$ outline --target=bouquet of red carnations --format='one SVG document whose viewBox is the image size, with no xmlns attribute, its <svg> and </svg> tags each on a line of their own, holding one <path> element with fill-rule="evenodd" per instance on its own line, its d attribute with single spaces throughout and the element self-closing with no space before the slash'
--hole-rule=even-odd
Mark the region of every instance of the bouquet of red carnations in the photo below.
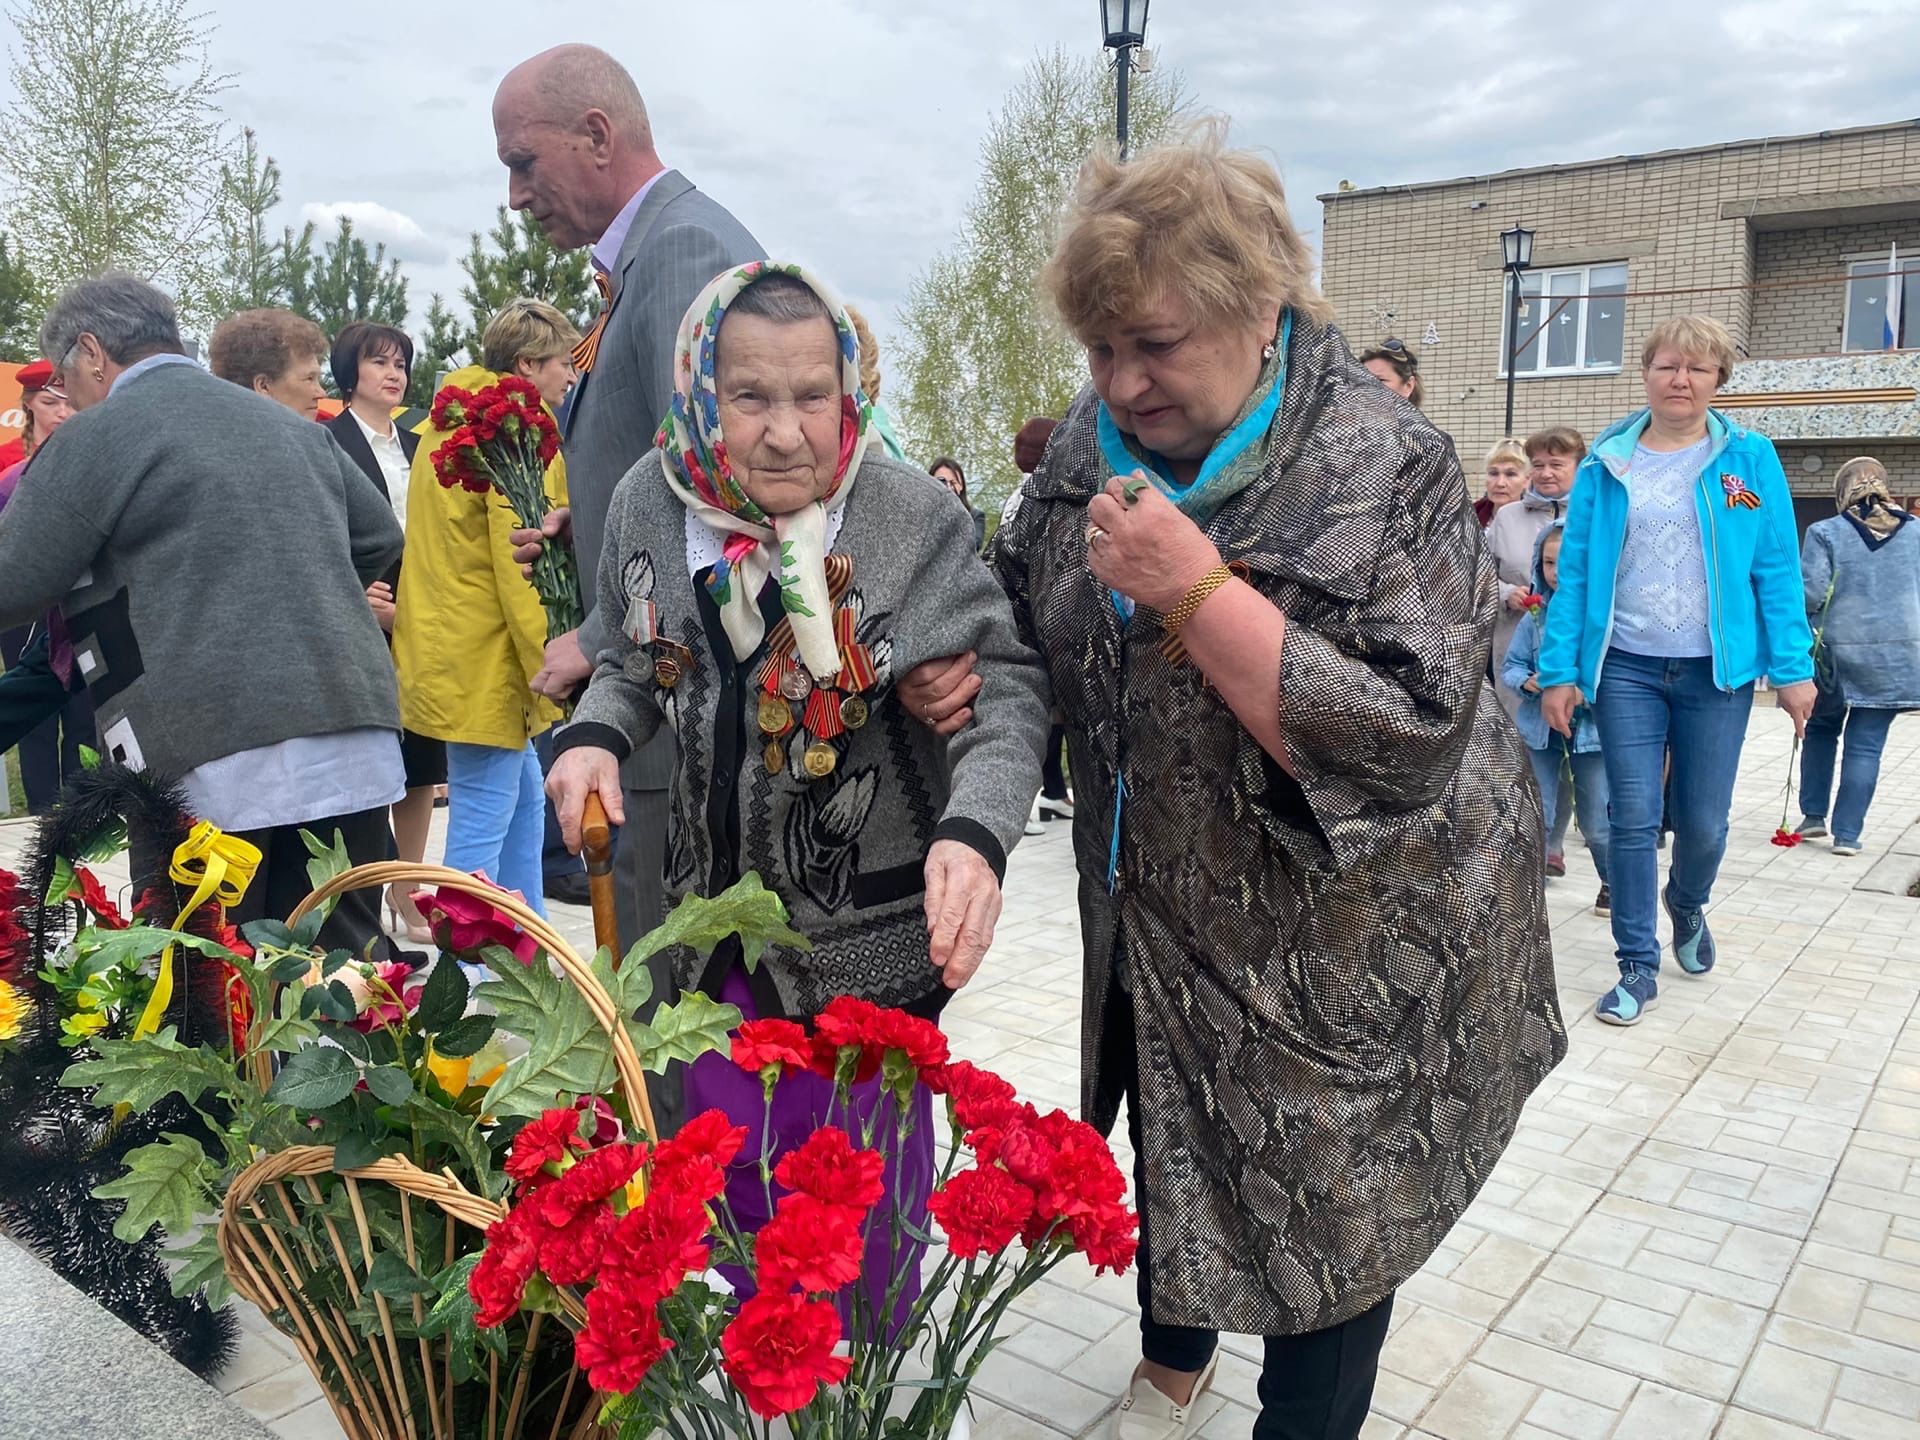
<svg viewBox="0 0 1920 1440">
<path fill-rule="evenodd" d="M 505 375 L 475 393 L 449 385 L 436 394 L 429 423 L 449 436 L 431 456 L 436 477 L 445 488 L 460 487 L 475 493 L 498 492 L 513 510 L 520 528 L 537 530 L 549 508 L 544 475 L 560 448 L 558 428 L 533 384 L 517 376 Z M 547 613 L 549 641 L 578 627 L 582 619 L 579 577 L 571 548 L 547 544 L 532 565 L 532 582 Z"/>
<path fill-rule="evenodd" d="M 555 1313 L 556 1286 L 584 1292 L 585 1323 L 574 1338 L 577 1363 L 608 1401 L 602 1419 L 624 1437 L 764 1437 L 766 1422 L 783 1416 L 796 1440 L 902 1433 L 934 1440 L 948 1437 L 1009 1304 L 1072 1253 L 1107 1271 L 1124 1272 L 1135 1256 L 1138 1216 L 1125 1205 L 1125 1182 L 1103 1137 L 1083 1122 L 1019 1102 L 1008 1082 L 965 1061 L 951 1062 L 938 1027 L 900 1012 L 840 998 L 808 1028 L 786 1020 L 747 1021 L 732 1034 L 732 1063 L 760 1079 L 770 1117 L 782 1076 L 810 1073 L 833 1085 L 833 1113 L 851 1126 L 824 1125 L 778 1161 L 741 1159 L 750 1131 L 714 1108 L 663 1142 L 594 1144 L 591 1118 L 577 1108 L 551 1109 L 516 1136 L 505 1168 L 517 1187 L 507 1216 L 490 1228 L 467 1287 L 482 1331 L 528 1308 Z M 914 1113 L 932 1113 L 924 1092 L 945 1098 L 948 1150 L 930 1186 L 886 1178 L 909 1173 Z M 916 1291 L 929 1213 L 945 1234 L 945 1247 Z M 881 1098 L 861 1115 L 853 1090 L 878 1078 Z M 737 1206 L 769 1217 L 754 1234 L 738 1223 Z M 917 1353 L 920 1374 L 902 1374 Z"/>
</svg>

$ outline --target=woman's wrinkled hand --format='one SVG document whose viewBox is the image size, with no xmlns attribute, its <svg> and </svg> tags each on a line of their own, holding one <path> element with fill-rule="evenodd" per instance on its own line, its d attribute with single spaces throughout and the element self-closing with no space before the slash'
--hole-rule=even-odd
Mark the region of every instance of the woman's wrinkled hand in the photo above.
<svg viewBox="0 0 1920 1440">
<path fill-rule="evenodd" d="M 529 682 L 529 688 L 535 693 L 559 702 L 565 702 L 581 684 L 592 675 L 594 667 L 581 648 L 577 629 L 565 633 L 548 642 L 545 648 L 543 666 Z"/>
<path fill-rule="evenodd" d="M 516 529 L 510 532 L 511 559 L 522 568 L 523 578 L 532 579 L 532 563 L 538 559 L 548 541 L 557 540 L 571 543 L 571 524 L 570 507 L 561 506 L 547 510 L 539 529 Z"/>
<path fill-rule="evenodd" d="M 393 590 L 386 581 L 378 581 L 367 587 L 365 593 L 372 612 L 383 632 L 392 634 L 395 618 L 395 607 Z"/>
<path fill-rule="evenodd" d="M 1150 483 L 1135 484 L 1136 497 L 1130 505 L 1125 497 L 1129 481 L 1116 476 L 1089 504 L 1089 565 L 1098 580 L 1137 603 L 1165 615 L 1177 607 L 1193 585 L 1222 563 L 1218 550 L 1205 534 Z M 1145 477 L 1138 472 L 1131 479 L 1144 482 Z"/>
<path fill-rule="evenodd" d="M 1817 688 L 1814 682 L 1809 680 L 1781 686 L 1776 693 L 1776 705 L 1788 714 L 1794 725 L 1796 736 L 1803 738 L 1817 699 Z"/>
<path fill-rule="evenodd" d="M 963 987 L 977 970 L 991 944 L 1002 906 L 1001 885 L 985 858 L 974 848 L 956 840 L 939 840 L 930 848 L 925 863 L 926 888 L 924 902 L 933 966 L 942 970 L 944 983 L 951 991 Z"/>
<path fill-rule="evenodd" d="M 1562 685 L 1549 686 L 1543 692 L 1541 704 L 1543 717 L 1551 729 L 1571 739 L 1572 735 L 1572 718 L 1576 709 L 1585 702 L 1583 694 L 1576 685 Z"/>
<path fill-rule="evenodd" d="M 912 669 L 900 682 L 895 693 L 910 715 L 941 736 L 949 736 L 963 729 L 973 716 L 972 703 L 979 694 L 984 680 L 974 670 L 977 655 L 968 653 L 926 661 Z"/>
<path fill-rule="evenodd" d="M 588 794 L 598 793 L 611 824 L 618 826 L 625 821 L 618 761 L 612 752 L 602 748 L 583 745 L 564 752 L 555 759 L 546 781 L 545 790 L 553 804 L 564 842 L 571 853 L 579 854 L 582 844 L 581 827 L 584 804 Z"/>
</svg>

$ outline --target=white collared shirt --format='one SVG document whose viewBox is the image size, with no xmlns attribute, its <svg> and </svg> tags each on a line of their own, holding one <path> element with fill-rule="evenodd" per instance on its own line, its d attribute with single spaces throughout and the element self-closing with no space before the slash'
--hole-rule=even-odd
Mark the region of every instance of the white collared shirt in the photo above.
<svg viewBox="0 0 1920 1440">
<path fill-rule="evenodd" d="M 363 418 L 349 407 L 349 412 L 362 431 L 382 472 L 391 505 L 403 531 L 406 525 L 406 510 L 410 468 L 400 437 L 397 424 L 391 424 L 388 433 L 384 436 L 373 430 Z"/>
</svg>

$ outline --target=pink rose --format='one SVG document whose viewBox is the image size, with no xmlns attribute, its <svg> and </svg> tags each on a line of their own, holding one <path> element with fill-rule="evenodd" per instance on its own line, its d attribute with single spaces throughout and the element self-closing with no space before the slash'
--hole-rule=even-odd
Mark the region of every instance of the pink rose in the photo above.
<svg viewBox="0 0 1920 1440">
<path fill-rule="evenodd" d="M 426 917 L 438 945 L 456 956 L 477 958 L 482 949 L 496 944 L 511 951 L 522 964 L 531 964 L 539 948 L 535 939 L 521 930 L 515 922 L 482 899 L 457 890 L 444 887 L 433 892 L 419 891 L 411 898 Z"/>
</svg>

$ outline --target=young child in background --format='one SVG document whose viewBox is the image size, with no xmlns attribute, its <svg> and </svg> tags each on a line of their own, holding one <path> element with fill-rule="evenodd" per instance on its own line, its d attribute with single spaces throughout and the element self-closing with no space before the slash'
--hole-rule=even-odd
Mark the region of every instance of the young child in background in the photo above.
<svg viewBox="0 0 1920 1440">
<path fill-rule="evenodd" d="M 1610 914 L 1610 892 L 1608 884 L 1608 790 L 1601 752 L 1601 737 L 1591 709 L 1584 704 L 1574 712 L 1571 741 L 1549 728 L 1542 713 L 1536 663 L 1547 610 L 1557 585 L 1558 562 L 1565 522 L 1557 519 L 1541 532 L 1533 551 L 1532 588 L 1539 601 L 1521 618 L 1502 664 L 1502 681 L 1520 697 L 1514 722 L 1529 749 L 1542 800 L 1546 833 L 1554 830 L 1563 764 L 1571 770 L 1574 817 L 1587 844 L 1601 882 L 1594 906 L 1596 913 Z"/>
</svg>

